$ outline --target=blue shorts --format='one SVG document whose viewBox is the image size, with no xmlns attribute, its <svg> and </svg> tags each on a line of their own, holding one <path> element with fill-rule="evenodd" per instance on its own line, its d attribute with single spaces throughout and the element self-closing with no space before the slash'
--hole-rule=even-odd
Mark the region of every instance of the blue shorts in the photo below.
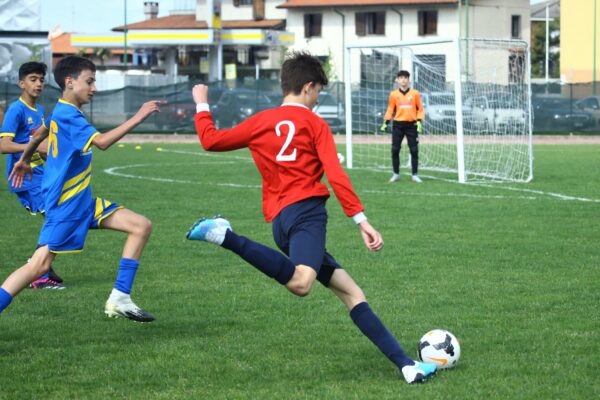
<svg viewBox="0 0 600 400">
<path fill-rule="evenodd" d="M 272 222 L 273 237 L 277 245 L 285 254 L 289 256 L 294 265 L 305 265 L 314 269 L 317 273 L 317 278 L 324 286 L 328 286 L 330 280 L 335 270 L 342 267 L 325 249 L 326 238 L 327 212 L 325 206 L 326 198 L 314 197 L 286 206 Z"/>
<path fill-rule="evenodd" d="M 28 190 L 18 191 L 20 192 L 15 192 L 20 202 L 25 209 L 27 209 L 30 214 L 35 215 L 38 213 L 44 213 L 45 209 L 44 202 L 42 194 L 41 186 L 31 186 Z"/>
<path fill-rule="evenodd" d="M 41 230 L 38 241 L 38 246 L 48 245 L 49 250 L 53 253 L 71 253 L 82 252 L 86 237 L 89 229 L 98 229 L 102 220 L 103 220 L 119 209 L 124 207 L 116 203 L 112 203 L 102 198 L 96 198 L 93 205 L 90 209 L 88 215 L 77 220 L 67 221 L 46 221 Z"/>
</svg>

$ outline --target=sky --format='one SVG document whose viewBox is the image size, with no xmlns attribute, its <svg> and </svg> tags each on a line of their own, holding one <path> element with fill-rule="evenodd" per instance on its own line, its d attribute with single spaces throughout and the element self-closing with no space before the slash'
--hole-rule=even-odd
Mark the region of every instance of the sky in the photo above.
<svg viewBox="0 0 600 400">
<path fill-rule="evenodd" d="M 143 6 L 144 0 L 39 0 L 41 4 L 41 31 L 52 30 L 59 24 L 63 32 L 96 33 L 108 32 L 114 27 L 124 25 L 124 4 L 127 3 L 127 23 L 139 22 L 144 20 Z M 196 0 L 153 0 L 159 2 L 159 16 L 168 16 L 171 9 L 190 9 L 195 7 Z M 533 4 L 544 0 L 529 0 Z"/>
<path fill-rule="evenodd" d="M 144 0 L 39 0 L 41 4 L 41 31 L 52 30 L 59 24 L 63 32 L 97 33 L 108 32 L 114 27 L 124 25 L 125 2 L 127 6 L 127 23 L 133 23 L 145 20 L 143 8 Z M 159 17 L 167 16 L 172 9 L 194 8 L 196 0 L 153 0 L 159 2 Z"/>
</svg>

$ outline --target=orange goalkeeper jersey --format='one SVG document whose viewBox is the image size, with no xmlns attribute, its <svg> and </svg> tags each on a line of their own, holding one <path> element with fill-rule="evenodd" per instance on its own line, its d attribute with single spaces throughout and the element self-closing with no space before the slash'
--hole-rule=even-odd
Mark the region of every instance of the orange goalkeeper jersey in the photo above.
<svg viewBox="0 0 600 400">
<path fill-rule="evenodd" d="M 418 91 L 410 88 L 405 92 L 400 89 L 395 90 L 390 93 L 387 111 L 384 117 L 384 120 L 389 121 L 393 118 L 397 121 L 412 122 L 419 120 L 424 120 L 424 111 L 420 95 Z"/>
</svg>

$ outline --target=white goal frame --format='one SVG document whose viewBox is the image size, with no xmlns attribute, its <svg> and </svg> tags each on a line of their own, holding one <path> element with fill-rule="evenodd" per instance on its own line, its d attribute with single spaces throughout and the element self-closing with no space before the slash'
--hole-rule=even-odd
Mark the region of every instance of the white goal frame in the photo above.
<svg viewBox="0 0 600 400">
<path fill-rule="evenodd" d="M 346 158 L 346 167 L 353 169 L 353 147 L 352 92 L 352 66 L 351 53 L 352 49 L 371 48 L 408 47 L 422 45 L 451 43 L 454 50 L 454 77 L 455 104 L 456 110 L 463 110 L 462 97 L 462 83 L 464 79 L 461 61 L 463 57 L 461 49 L 461 41 L 466 40 L 509 43 L 518 43 L 526 48 L 525 68 L 527 79 L 526 85 L 527 95 L 527 105 L 528 111 L 526 119 L 526 133 L 528 142 L 529 170 L 527 177 L 515 181 L 528 182 L 533 179 L 533 153 L 532 130 L 531 89 L 531 68 L 529 43 L 519 40 L 454 37 L 440 37 L 429 39 L 401 41 L 386 43 L 370 41 L 362 41 L 345 45 L 344 54 L 345 108 Z M 473 172 L 465 170 L 465 139 L 463 115 L 462 111 L 455 114 L 456 126 L 456 153 L 458 182 L 467 183 L 467 174 Z M 492 180 L 507 181 L 512 180 L 491 175 L 481 174 L 484 178 L 491 178 Z M 387 105 L 381 105 L 384 110 Z"/>
</svg>

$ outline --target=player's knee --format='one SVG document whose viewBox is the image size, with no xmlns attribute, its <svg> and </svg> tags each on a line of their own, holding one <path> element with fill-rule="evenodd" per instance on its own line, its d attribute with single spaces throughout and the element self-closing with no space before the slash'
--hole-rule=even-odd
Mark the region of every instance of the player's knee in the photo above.
<svg viewBox="0 0 600 400">
<path fill-rule="evenodd" d="M 309 295 L 312 288 L 312 284 L 303 284 L 301 285 L 295 285 L 291 287 L 289 287 L 289 290 L 294 294 L 299 297 L 305 297 Z"/>
<path fill-rule="evenodd" d="M 140 216 L 136 222 L 135 227 L 135 232 L 138 236 L 149 237 L 152 231 L 152 223 L 148 218 L 141 216 Z"/>
<path fill-rule="evenodd" d="M 302 280 L 297 280 L 288 285 L 288 289 L 294 294 L 300 297 L 305 297 L 309 295 L 313 286 L 314 280 L 310 279 L 300 279 Z"/>
</svg>

